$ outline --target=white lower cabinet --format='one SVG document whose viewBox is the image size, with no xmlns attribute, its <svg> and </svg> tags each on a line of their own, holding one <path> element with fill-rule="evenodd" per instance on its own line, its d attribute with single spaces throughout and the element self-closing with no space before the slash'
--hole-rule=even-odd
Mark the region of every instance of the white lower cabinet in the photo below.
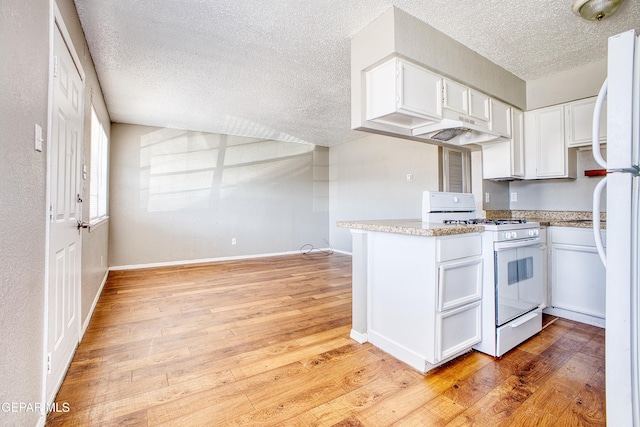
<svg viewBox="0 0 640 427">
<path fill-rule="evenodd" d="M 480 233 L 435 237 L 410 236 L 390 233 L 370 232 L 368 236 L 368 279 L 367 334 L 370 342 L 420 371 L 425 372 L 467 351 L 481 340 L 482 247 Z"/>
<path fill-rule="evenodd" d="M 585 228 L 550 227 L 550 306 L 545 312 L 596 326 L 604 327 L 605 317 L 605 295 L 606 271 L 600 260 L 596 248 L 592 230 Z"/>
</svg>

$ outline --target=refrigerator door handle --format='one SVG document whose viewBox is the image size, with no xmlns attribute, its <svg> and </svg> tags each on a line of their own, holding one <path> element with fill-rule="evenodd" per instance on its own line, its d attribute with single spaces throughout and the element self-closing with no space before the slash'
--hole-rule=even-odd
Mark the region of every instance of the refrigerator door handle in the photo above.
<svg viewBox="0 0 640 427">
<path fill-rule="evenodd" d="M 600 207 L 600 203 L 603 189 L 606 185 L 607 178 L 605 176 L 596 186 L 594 190 L 593 196 L 592 219 L 593 229 L 596 247 L 600 258 L 606 269 L 606 255 L 602 239 L 601 230 Z"/>
<path fill-rule="evenodd" d="M 602 156 L 600 148 L 599 133 L 600 135 L 600 120 L 603 104 L 608 92 L 608 80 L 605 79 L 597 97 L 593 115 L 592 130 L 592 151 L 594 159 L 599 165 L 605 169 L 607 169 L 607 162 Z"/>
</svg>

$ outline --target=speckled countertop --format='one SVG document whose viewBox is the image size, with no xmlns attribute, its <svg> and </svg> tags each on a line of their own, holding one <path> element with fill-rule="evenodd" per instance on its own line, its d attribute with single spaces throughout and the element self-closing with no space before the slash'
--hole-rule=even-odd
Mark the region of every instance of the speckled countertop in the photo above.
<svg viewBox="0 0 640 427">
<path fill-rule="evenodd" d="M 532 222 L 538 222 L 542 226 L 556 226 L 586 228 L 592 228 L 592 213 L 588 211 L 536 211 L 532 210 L 528 211 L 517 210 L 507 211 L 493 211 L 490 210 L 486 211 L 486 218 L 501 219 L 509 218 L 518 219 L 525 219 Z M 601 213 L 601 228 L 606 228 L 606 213 Z"/>
<path fill-rule="evenodd" d="M 451 235 L 484 231 L 484 227 L 477 225 L 455 225 L 436 223 L 424 223 L 420 220 L 408 220 L 374 220 L 352 221 L 339 221 L 335 224 L 339 227 L 368 231 L 383 232 L 427 237 Z"/>
</svg>

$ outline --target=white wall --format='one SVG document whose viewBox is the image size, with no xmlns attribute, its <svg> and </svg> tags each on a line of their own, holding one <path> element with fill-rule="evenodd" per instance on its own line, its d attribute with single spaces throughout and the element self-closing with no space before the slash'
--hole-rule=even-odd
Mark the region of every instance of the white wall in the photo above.
<svg viewBox="0 0 640 427">
<path fill-rule="evenodd" d="M 324 248 L 328 239 L 328 197 L 327 148 L 295 143 L 268 141 L 180 130 L 113 123 L 111 130 L 111 157 L 110 174 L 111 202 L 110 255 L 111 265 L 116 267 L 295 251 L 306 244 Z M 231 245 L 232 238 L 236 238 L 237 245 Z"/>
</svg>

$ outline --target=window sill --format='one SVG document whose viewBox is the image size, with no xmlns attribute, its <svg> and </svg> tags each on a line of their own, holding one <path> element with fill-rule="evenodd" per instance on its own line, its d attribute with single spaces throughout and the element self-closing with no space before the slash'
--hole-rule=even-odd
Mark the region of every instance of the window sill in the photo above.
<svg viewBox="0 0 640 427">
<path fill-rule="evenodd" d="M 89 232 L 103 225 L 104 224 L 108 223 L 109 217 L 110 216 L 106 216 L 90 221 L 89 226 Z"/>
</svg>

